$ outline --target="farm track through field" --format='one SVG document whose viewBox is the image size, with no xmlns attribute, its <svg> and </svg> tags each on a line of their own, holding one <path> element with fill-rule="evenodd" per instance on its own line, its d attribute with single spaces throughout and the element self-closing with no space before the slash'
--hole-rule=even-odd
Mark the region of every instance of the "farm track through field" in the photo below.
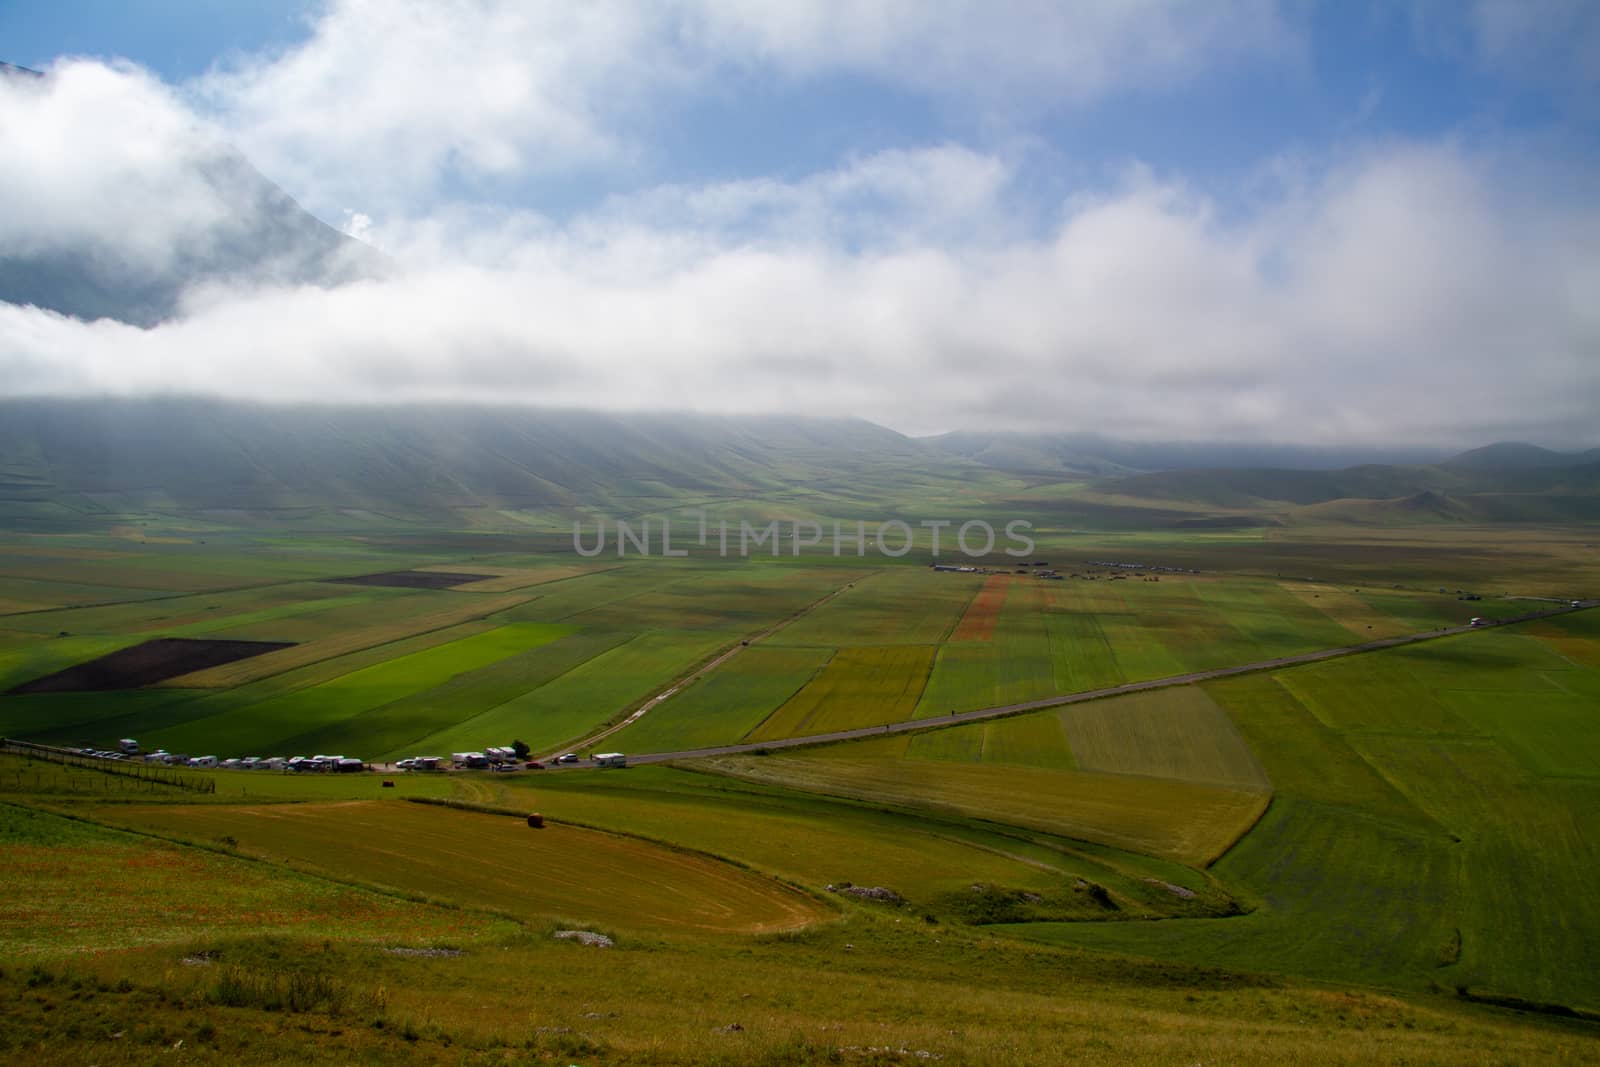
<svg viewBox="0 0 1600 1067">
<path fill-rule="evenodd" d="M 914 719 L 900 722 L 803 736 L 671 752 L 628 754 L 630 764 L 739 754 L 917 732 L 966 723 L 999 718 L 1115 696 L 1194 684 L 1228 677 L 1273 670 L 1398 647 L 1549 617 L 1596 606 L 1592 601 L 1579 608 L 1565 607 L 1492 622 L 1479 627 L 1461 626 L 1366 642 L 1361 644 L 1279 657 L 1247 664 L 1188 673 L 934 717 Z M 566 770 L 586 767 L 593 764 L 564 765 Z M 722 661 L 725 656 L 701 669 L 703 673 Z M 609 735 L 609 731 L 590 740 Z"/>
<path fill-rule="evenodd" d="M 863 576 L 852 577 L 843 585 L 832 590 L 787 618 L 731 647 L 691 672 L 675 680 L 671 686 L 650 698 L 620 721 L 565 748 L 575 750 L 592 748 L 595 744 L 635 723 L 652 709 L 682 689 L 708 674 L 760 639 L 769 637 L 819 608 L 859 582 L 875 576 L 871 573 Z M 552 766 L 558 753 L 551 753 L 542 760 Z"/>
</svg>

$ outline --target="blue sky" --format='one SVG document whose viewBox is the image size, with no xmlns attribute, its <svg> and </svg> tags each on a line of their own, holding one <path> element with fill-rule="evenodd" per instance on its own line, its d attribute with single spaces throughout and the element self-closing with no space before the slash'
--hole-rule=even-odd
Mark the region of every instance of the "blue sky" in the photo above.
<svg viewBox="0 0 1600 1067">
<path fill-rule="evenodd" d="M 383 296 L 353 291 L 317 311 L 326 332 L 369 354 L 361 365 L 328 351 L 324 371 L 251 384 L 262 395 L 485 396 L 588 406 L 848 412 L 914 431 L 1005 426 L 1171 436 L 1462 443 L 1514 433 L 1556 443 L 1597 443 L 1589 416 L 1600 407 L 1596 322 L 1578 296 L 1597 268 L 1573 238 L 1594 232 L 1600 123 L 1600 5 L 1582 0 L 1420 0 L 1410 3 L 1214 0 L 983 4 L 823 0 L 785 5 L 703 0 L 648 5 L 356 0 L 276 4 L 59 2 L 0 4 L 0 59 L 75 75 L 54 119 L 115 141 L 88 113 L 100 93 L 116 93 L 166 137 L 188 124 L 237 149 L 322 219 L 376 244 L 406 268 Z M 211 301 L 158 338 L 139 338 L 149 366 L 117 369 L 117 388 L 226 388 L 239 377 L 196 366 L 188 348 L 262 314 L 261 301 L 323 300 L 275 291 Z M 387 376 L 354 321 L 382 307 L 405 317 L 419 301 L 444 310 L 401 334 L 448 335 L 447 354 L 400 350 Z M 104 342 L 54 324 L 26 335 L 60 347 L 58 388 L 106 380 Z M 192 218 L 152 223 L 148 210 L 131 224 L 143 245 L 194 240 Z M 54 197 L 45 160 L 15 187 Z M 1510 368 L 1532 359 L 1552 386 L 1541 393 Z M 536 329 L 511 314 L 530 301 L 549 313 Z M 142 155 L 131 147 L 95 165 L 115 171 Z"/>
<path fill-rule="evenodd" d="M 571 210 L 640 182 L 716 181 L 754 176 L 801 177 L 855 155 L 949 140 L 997 151 L 1024 140 L 1040 142 L 1038 194 L 1048 204 L 1075 184 L 1094 184 L 1131 161 L 1179 174 L 1227 200 L 1265 162 L 1284 152 L 1311 152 L 1354 139 L 1497 135 L 1523 130 L 1560 131 L 1573 154 L 1591 158 L 1600 142 L 1600 87 L 1593 70 L 1551 77 L 1548 68 L 1583 61 L 1582 44 L 1558 40 L 1569 21 L 1594 31 L 1594 18 L 1576 18 L 1584 2 L 1528 5 L 1549 36 L 1509 63 L 1494 63 L 1477 42 L 1469 3 L 1369 3 L 1350 1 L 1283 5 L 1289 39 L 1277 53 L 1259 54 L 1174 84 L 1127 84 L 1086 106 L 1049 98 L 991 101 L 964 89 L 948 95 L 914 91 L 868 72 L 836 72 L 821 78 L 772 78 L 769 70 L 728 64 L 714 85 L 669 101 L 648 116 L 634 168 L 580 181 L 483 182 L 481 176 L 457 175 L 451 191 L 472 198 L 536 201 L 541 210 Z M 307 44 L 326 5 L 314 2 L 241 3 L 224 0 L 61 0 L 55 3 L 12 0 L 0 7 L 0 33 L 9 61 L 42 69 L 65 55 L 129 60 L 180 86 L 253 55 L 276 55 Z"/>
</svg>

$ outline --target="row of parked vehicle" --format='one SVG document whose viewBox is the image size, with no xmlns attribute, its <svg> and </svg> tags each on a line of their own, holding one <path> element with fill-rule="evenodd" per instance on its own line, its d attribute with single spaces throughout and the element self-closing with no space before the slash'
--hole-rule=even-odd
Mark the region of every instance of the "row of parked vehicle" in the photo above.
<svg viewBox="0 0 1600 1067">
<path fill-rule="evenodd" d="M 202 768 L 327 773 L 343 773 L 371 770 L 370 766 L 362 760 L 341 755 L 325 755 L 286 757 L 251 757 L 220 759 L 214 755 L 192 756 L 161 750 L 141 755 L 136 739 L 120 739 L 117 751 L 83 748 L 67 750 L 87 757 Z M 435 771 L 447 769 L 483 769 L 506 772 L 528 769 L 543 769 L 540 762 L 526 759 L 512 747 L 490 747 L 480 752 L 456 752 L 449 757 L 419 756 L 402 759 L 396 763 L 396 769 L 412 771 Z M 594 764 L 601 767 L 626 767 L 626 757 L 621 753 L 599 753 L 592 756 Z M 582 762 L 577 753 L 565 753 L 552 759 L 552 763 L 571 764 Z"/>
<path fill-rule="evenodd" d="M 219 759 L 216 755 L 193 756 L 161 750 L 141 754 L 135 741 L 123 738 L 117 751 L 78 748 L 66 750 L 84 757 L 201 769 L 258 770 L 325 773 L 329 772 L 346 773 L 369 769 L 365 761 L 340 755 L 325 755 L 286 757 L 252 757 Z"/>
<path fill-rule="evenodd" d="M 474 769 L 507 772 L 525 769 L 543 769 L 539 761 L 527 760 L 512 747 L 496 747 L 492 746 L 480 751 L 451 753 L 450 764 L 453 769 Z M 402 761 L 399 765 L 403 767 L 406 761 Z"/>
</svg>

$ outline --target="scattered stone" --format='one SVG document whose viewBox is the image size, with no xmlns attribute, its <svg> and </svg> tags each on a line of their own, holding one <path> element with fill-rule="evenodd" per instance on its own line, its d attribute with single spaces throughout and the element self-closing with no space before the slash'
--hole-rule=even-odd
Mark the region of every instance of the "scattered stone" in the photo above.
<svg viewBox="0 0 1600 1067">
<path fill-rule="evenodd" d="M 1170 883 L 1154 878 L 1146 878 L 1145 882 L 1163 887 L 1175 895 L 1185 899 L 1193 899 L 1197 895 L 1194 891 L 1182 886 Z"/>
<path fill-rule="evenodd" d="M 859 899 L 898 904 L 904 902 L 904 898 L 893 890 L 885 887 L 868 887 L 856 886 L 849 882 L 845 882 L 837 885 L 831 884 L 826 886 L 827 891 L 855 897 Z"/>
<path fill-rule="evenodd" d="M 185 956 L 181 960 L 182 964 L 188 966 L 210 966 L 218 955 L 215 951 L 203 951 Z"/>
<path fill-rule="evenodd" d="M 587 1019 L 596 1020 L 600 1019 L 617 1018 L 617 1012 L 590 1012 L 584 1013 L 583 1017 Z"/>
<path fill-rule="evenodd" d="M 890 1056 L 901 1056 L 924 1060 L 942 1060 L 944 1055 L 921 1049 L 910 1049 L 905 1047 L 879 1046 L 843 1046 L 834 1050 L 841 1056 L 869 1056 L 873 1057 Z"/>
<path fill-rule="evenodd" d="M 589 931 L 573 930 L 561 930 L 552 934 L 556 939 L 573 940 L 584 945 L 601 948 L 608 948 L 613 947 L 614 941 L 605 935 Z"/>
<path fill-rule="evenodd" d="M 744 1029 L 741 1024 L 735 1022 L 725 1026 L 717 1028 L 715 1032 L 730 1033 L 742 1032 Z"/>
<path fill-rule="evenodd" d="M 400 947 L 391 947 L 384 950 L 388 954 L 407 957 L 448 958 L 458 957 L 465 954 L 462 950 L 449 948 L 436 947 L 422 948 Z"/>
</svg>

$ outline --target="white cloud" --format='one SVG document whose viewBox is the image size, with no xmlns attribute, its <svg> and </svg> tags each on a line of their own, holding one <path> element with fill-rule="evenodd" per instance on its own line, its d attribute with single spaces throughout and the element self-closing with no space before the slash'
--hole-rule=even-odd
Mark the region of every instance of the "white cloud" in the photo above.
<svg viewBox="0 0 1600 1067">
<path fill-rule="evenodd" d="M 7 252 L 69 251 L 122 267 L 163 271 L 245 233 L 232 188 L 204 176 L 227 160 L 218 129 L 240 140 L 267 173 L 340 208 L 345 232 L 364 236 L 412 267 L 407 274 L 328 290 L 239 280 L 191 289 L 180 317 L 149 330 L 0 304 L 0 389 L 8 393 L 185 390 L 286 399 L 471 399 L 626 409 L 854 413 L 912 431 L 1004 427 L 1099 431 L 1130 436 L 1441 442 L 1486 435 L 1594 440 L 1600 400 L 1600 207 L 1584 174 L 1518 164 L 1515 149 L 1445 143 L 1377 143 L 1290 170 L 1226 209 L 1181 178 L 1132 167 L 1110 186 L 1079 190 L 1040 226 L 1015 158 L 952 142 L 864 154 L 801 175 L 640 188 L 569 219 L 470 198 L 471 182 L 625 163 L 637 149 L 624 133 L 662 91 L 689 91 L 720 64 L 767 65 L 800 79 L 845 70 L 950 98 L 1033 94 L 1068 106 L 1252 55 L 1292 55 L 1295 41 L 1267 5 L 1240 37 L 1212 4 L 1014 5 L 994 14 L 951 3 L 761 7 L 701 0 L 679 6 L 336 1 L 322 13 L 306 43 L 191 86 L 211 120 L 198 120 L 173 93 L 136 71 L 66 64 L 45 85 L 0 78 L 0 195 L 0 229 Z"/>
<path fill-rule="evenodd" d="M 195 97 L 229 128 L 246 153 L 291 188 L 315 191 L 316 196 L 387 207 L 425 197 L 451 176 L 480 179 L 617 164 L 629 151 L 617 138 L 613 124 L 648 91 L 678 79 L 674 52 L 659 47 L 664 21 L 654 7 L 603 0 L 592 3 L 525 3 L 514 0 L 336 0 L 313 23 L 310 38 L 278 55 L 253 57 L 191 85 Z"/>
<path fill-rule="evenodd" d="M 57 66 L 49 79 L 0 77 L 0 230 L 0 247 L 15 256 L 73 248 L 112 266 L 165 272 L 176 258 L 208 246 L 217 231 L 230 225 L 228 197 L 211 175 L 226 149 L 213 130 L 192 116 L 162 85 L 133 68 L 112 69 L 96 63 L 74 62 Z"/>
<path fill-rule="evenodd" d="M 1468 13 L 1468 24 L 1480 62 L 1489 68 L 1528 82 L 1550 86 L 1569 96 L 1585 112 L 1593 116 L 1597 106 L 1594 95 L 1600 87 L 1600 6 L 1589 0 L 1475 0 Z"/>
<path fill-rule="evenodd" d="M 697 0 L 691 27 L 710 48 L 737 61 L 771 63 L 798 76 L 836 70 L 855 71 L 954 100 L 1053 107 L 1088 102 L 1114 92 L 1180 82 L 1200 72 L 1253 56 L 1299 61 L 1301 42 L 1273 0 L 1093 0 L 1077 3 L 1025 0 L 997 4 L 943 0 L 817 0 L 807 3 L 774 4 L 753 0 Z"/>
<path fill-rule="evenodd" d="M 654 148 L 641 133 L 664 107 L 714 91 L 714 76 L 731 68 L 805 81 L 844 72 L 932 96 L 951 108 L 1038 114 L 1081 105 L 1113 93 L 1181 83 L 1204 72 L 1255 58 L 1297 61 L 1301 44 L 1272 0 L 1123 0 L 1117 2 L 988 4 L 962 0 L 822 0 L 800 3 L 688 0 L 660 4 L 610 0 L 332 0 L 311 23 L 309 38 L 279 54 L 252 57 L 190 85 L 192 95 L 263 169 L 317 206 L 354 204 L 374 215 L 427 203 L 452 182 L 481 183 L 532 176 L 627 170 Z"/>
<path fill-rule="evenodd" d="M 1013 235 L 1005 197 L 1015 171 L 1008 161 L 952 143 L 918 150 L 889 150 L 853 159 L 837 167 L 793 181 L 764 178 L 696 185 L 658 187 L 641 193 L 611 198 L 586 225 L 669 226 L 721 241 L 756 240 L 766 242 L 877 247 L 994 240 Z"/>
<path fill-rule="evenodd" d="M 1007 426 L 1169 437 L 1286 439 L 1307 442 L 1471 440 L 1474 434 L 1592 438 L 1600 396 L 1600 314 L 1592 308 L 1600 214 L 1592 204 L 1505 193 L 1499 157 L 1447 144 L 1372 147 L 1245 218 L 1226 218 L 1198 191 L 1136 170 L 1118 187 L 1071 202 L 1059 227 L 1041 236 L 989 239 L 969 226 L 970 217 L 1000 216 L 1006 164 L 947 147 L 871 158 L 786 185 L 658 193 L 644 202 L 680 204 L 678 212 L 627 211 L 624 204 L 566 226 L 522 216 L 511 239 L 462 210 L 445 227 L 427 223 L 377 233 L 391 249 L 430 268 L 335 290 L 284 288 L 194 293 L 184 318 L 147 331 L 0 306 L 0 377 L 18 391 L 186 389 L 273 398 L 452 398 L 620 409 L 851 412 L 913 431 Z M 931 215 L 915 241 L 852 243 L 861 189 L 898 191 L 897 209 Z M 772 227 L 750 229 L 751 203 L 778 205 Z M 483 259 L 445 255 L 450 232 Z"/>
</svg>

